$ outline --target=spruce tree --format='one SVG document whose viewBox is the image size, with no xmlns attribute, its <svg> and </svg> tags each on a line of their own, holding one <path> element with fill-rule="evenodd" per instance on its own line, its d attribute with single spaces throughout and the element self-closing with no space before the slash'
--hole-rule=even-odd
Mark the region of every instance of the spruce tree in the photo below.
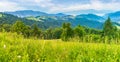
<svg viewBox="0 0 120 62">
<path fill-rule="evenodd" d="M 107 35 L 108 40 L 106 41 L 110 41 L 111 39 L 115 39 L 117 35 L 116 36 L 117 29 L 112 23 L 110 18 L 109 18 L 105 21 L 103 29 L 103 34 L 105 38 Z"/>
<path fill-rule="evenodd" d="M 105 21 L 104 26 L 103 30 L 104 34 L 104 35 L 111 36 L 113 33 L 114 28 L 111 22 L 111 19 L 109 18 Z"/>
</svg>

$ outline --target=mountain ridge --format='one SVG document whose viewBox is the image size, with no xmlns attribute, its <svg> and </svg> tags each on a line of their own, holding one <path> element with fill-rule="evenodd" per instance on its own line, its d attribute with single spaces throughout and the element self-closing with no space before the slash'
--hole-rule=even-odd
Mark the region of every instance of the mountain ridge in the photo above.
<svg viewBox="0 0 120 62">
<path fill-rule="evenodd" d="M 105 19 L 106 14 L 103 18 L 103 16 L 99 16 L 94 14 L 83 14 L 77 15 L 75 16 L 62 13 L 53 14 L 49 14 L 44 12 L 36 11 L 28 10 L 24 10 L 26 11 L 21 11 L 9 12 L 5 12 L 3 13 L 14 15 L 14 16 L 18 16 L 18 17 L 19 18 L 20 18 L 22 17 L 20 17 L 19 16 L 21 16 L 23 17 L 21 18 L 23 19 L 28 20 L 32 20 L 28 22 L 35 21 L 36 24 L 36 21 L 38 25 L 41 26 L 40 24 L 45 25 L 43 26 L 48 28 L 51 27 L 58 27 L 62 25 L 62 23 L 67 22 L 71 23 L 72 27 L 74 27 L 78 25 L 80 25 L 92 28 L 98 29 L 102 29 L 104 21 L 108 18 L 106 17 Z M 116 20 L 118 21 L 113 21 L 118 18 L 113 19 L 115 18 L 113 17 L 111 17 L 113 23 L 114 22 L 115 22 L 119 24 L 118 22 L 120 21 Z M 115 14 L 120 12 L 115 12 L 117 13 L 109 13 L 114 15 Z M 110 16 L 109 14 L 108 12 L 108 16 Z M 116 16 L 120 16 L 119 14 Z M 48 25 L 49 24 L 51 25 Z"/>
</svg>

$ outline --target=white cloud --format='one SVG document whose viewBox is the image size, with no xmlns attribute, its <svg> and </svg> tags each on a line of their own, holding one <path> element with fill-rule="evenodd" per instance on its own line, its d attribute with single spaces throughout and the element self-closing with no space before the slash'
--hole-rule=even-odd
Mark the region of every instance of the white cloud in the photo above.
<svg viewBox="0 0 120 62">
<path fill-rule="evenodd" d="M 51 1 L 53 0 L 35 0 L 35 3 L 39 6 L 44 8 L 48 8 L 54 6 L 54 5 Z"/>
<path fill-rule="evenodd" d="M 74 2 L 74 4 L 69 4 L 68 6 L 69 1 L 65 3 L 67 3 L 68 4 L 57 3 L 57 4 L 52 2 L 55 0 L 0 0 L 0 11 L 13 11 L 27 9 L 31 9 L 32 7 L 36 8 L 35 7 L 39 9 L 37 10 L 41 10 L 44 9 L 48 12 L 50 13 L 63 12 L 70 12 L 84 10 L 92 9 L 97 10 L 114 10 L 112 11 L 120 10 L 119 6 L 120 2 L 115 2 L 118 0 L 111 0 L 111 2 L 105 3 L 104 3 L 100 0 L 90 0 L 90 2 L 91 3 L 81 4 L 78 2 Z M 61 1 L 63 0 L 59 0 Z"/>
<path fill-rule="evenodd" d="M 73 5 L 68 5 L 70 6 L 66 5 L 56 5 L 50 9 L 50 12 L 69 12 L 73 11 L 86 10 L 90 9 L 101 10 L 114 10 L 112 11 L 120 10 L 120 8 L 118 7 L 120 3 L 120 2 L 116 2 L 115 0 L 110 1 L 112 2 L 107 3 L 103 3 L 99 0 L 91 0 L 91 3 L 85 4 L 81 4 L 77 3 Z"/>
<path fill-rule="evenodd" d="M 24 9 L 26 8 L 20 6 L 16 3 L 7 1 L 0 1 L 0 11 L 4 12 L 5 11 L 12 11 Z"/>
</svg>

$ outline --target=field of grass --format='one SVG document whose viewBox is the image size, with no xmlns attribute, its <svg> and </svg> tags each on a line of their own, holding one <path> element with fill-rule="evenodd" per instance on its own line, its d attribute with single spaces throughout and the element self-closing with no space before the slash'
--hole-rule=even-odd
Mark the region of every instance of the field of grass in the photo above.
<svg viewBox="0 0 120 62">
<path fill-rule="evenodd" d="M 64 42 L 60 40 L 47 40 L 25 39 L 20 35 L 18 35 L 15 33 L 0 33 L 0 62 L 120 62 L 120 45 L 112 44 L 93 43 L 86 43 L 74 42 L 70 41 L 68 42 Z M 75 39 L 74 41 L 76 41 Z"/>
</svg>

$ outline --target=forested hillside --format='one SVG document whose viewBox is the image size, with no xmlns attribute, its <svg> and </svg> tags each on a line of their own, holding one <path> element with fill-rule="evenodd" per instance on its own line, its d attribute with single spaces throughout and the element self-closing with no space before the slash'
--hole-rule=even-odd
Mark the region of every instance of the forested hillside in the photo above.
<svg viewBox="0 0 120 62">
<path fill-rule="evenodd" d="M 111 40 L 116 40 L 114 41 L 118 42 L 120 36 L 119 35 L 119 27 L 120 25 L 117 23 L 112 23 L 110 18 L 109 18 L 104 22 L 101 23 L 94 20 L 90 20 L 96 15 L 89 14 L 89 16 L 84 15 L 80 15 L 75 17 L 70 15 L 62 16 L 39 16 L 35 17 L 36 19 L 35 21 L 34 17 L 28 17 L 22 18 L 15 16 L 9 14 L 1 13 L 1 17 L 0 18 L 1 22 L 0 29 L 1 33 L 2 31 L 9 32 L 17 32 L 18 34 L 22 34 L 25 38 L 29 38 L 32 37 L 40 39 L 44 38 L 45 39 L 61 39 L 65 41 L 66 41 L 72 38 L 77 38 L 77 37 L 81 39 L 82 41 L 86 41 L 90 42 L 92 41 L 101 42 L 99 41 L 104 42 L 106 42 L 106 40 L 113 41 Z M 97 19 L 95 20 L 99 19 L 102 19 L 103 21 L 103 18 L 97 16 Z M 90 36 L 91 38 L 91 39 L 89 38 Z M 110 39 L 107 38 L 110 37 Z M 89 17 L 90 15 L 90 19 Z M 98 29 L 95 29 L 96 28 Z"/>
<path fill-rule="evenodd" d="M 119 15 L 119 11 L 113 13 L 108 13 L 108 14 L 106 14 L 104 16 L 99 16 L 94 14 L 80 14 L 80 15 L 73 16 L 73 15 L 67 15 L 68 14 L 58 13 L 58 14 L 49 14 L 44 12 L 40 12 L 41 11 L 23 10 L 23 11 L 16 11 L 16 12 L 4 12 L 4 14 L 11 14 L 11 15 L 14 15 L 14 16 L 11 17 L 11 18 L 13 17 L 13 20 L 14 18 L 19 18 L 22 19 L 22 20 L 26 24 L 31 26 L 34 23 L 37 24 L 40 28 L 42 28 L 42 29 L 47 29 L 47 28 L 53 27 L 53 28 L 62 26 L 62 25 L 64 22 L 68 22 L 71 23 L 71 25 L 73 27 L 77 26 L 77 25 L 85 26 L 85 27 L 89 27 L 89 28 L 102 29 L 103 28 L 103 24 L 107 18 L 110 17 L 112 19 L 111 22 L 113 22 L 114 25 L 116 25 L 118 28 L 120 24 L 119 24 L 119 17 L 120 15 Z M 6 17 L 6 20 L 8 17 Z M 16 17 L 14 17 L 15 15 Z M 27 20 L 29 20 L 27 21 Z M 30 21 L 28 22 L 28 21 Z M 22 18 L 21 17 L 22 17 Z M 49 23 L 49 24 L 48 24 Z"/>
<path fill-rule="evenodd" d="M 52 20 L 55 22 L 48 21 L 49 24 L 48 25 L 46 21 L 42 22 L 40 21 L 30 20 L 26 18 L 21 18 L 17 16 L 9 15 L 11 14 L 0 13 L 1 14 L 0 21 L 0 25 L 4 24 L 8 24 L 11 25 L 15 23 L 17 21 L 21 21 L 27 25 L 31 26 L 35 24 L 40 28 L 45 29 L 49 28 L 50 27 L 56 27 L 60 26 L 57 22 L 57 21 Z"/>
<path fill-rule="evenodd" d="M 57 17 L 56 15 L 48 16 L 38 16 L 34 17 L 32 16 L 21 18 L 21 17 L 10 15 L 12 14 L 1 13 L 2 16 L 0 17 L 1 19 L 0 18 L 1 22 L 0 24 L 6 23 L 7 24 L 12 24 L 16 22 L 18 20 L 22 21 L 23 22 L 27 25 L 32 26 L 34 24 L 36 24 L 39 28 L 46 29 L 51 27 L 54 28 L 62 26 L 63 23 L 67 22 L 71 23 L 71 26 L 74 27 L 78 25 L 81 25 L 86 27 L 98 29 L 102 29 L 103 25 L 104 24 L 98 21 L 87 18 L 83 16 L 82 17 L 82 18 L 78 16 L 67 15 L 63 15 L 57 14 Z"/>
</svg>

